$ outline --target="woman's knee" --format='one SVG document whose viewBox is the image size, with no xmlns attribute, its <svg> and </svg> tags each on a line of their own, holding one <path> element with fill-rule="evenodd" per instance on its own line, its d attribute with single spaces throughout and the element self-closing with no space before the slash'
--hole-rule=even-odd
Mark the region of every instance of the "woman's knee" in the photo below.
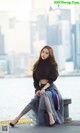
<svg viewBox="0 0 80 133">
<path fill-rule="evenodd" d="M 45 91 L 40 97 L 40 100 L 43 101 L 44 101 L 47 96 Z"/>
<path fill-rule="evenodd" d="M 31 100 L 30 104 L 34 103 L 40 99 L 36 96 Z"/>
</svg>

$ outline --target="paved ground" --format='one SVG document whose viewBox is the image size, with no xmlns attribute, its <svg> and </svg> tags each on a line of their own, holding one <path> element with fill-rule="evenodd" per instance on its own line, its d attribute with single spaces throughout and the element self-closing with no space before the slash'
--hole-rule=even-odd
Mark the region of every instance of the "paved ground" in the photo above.
<svg viewBox="0 0 80 133">
<path fill-rule="evenodd" d="M 80 120 L 79 122 L 75 121 L 77 122 L 73 122 L 61 125 L 55 125 L 54 127 L 50 127 L 38 126 L 37 125 L 33 126 L 25 124 L 16 125 L 14 128 L 10 127 L 9 128 L 9 133 L 80 133 Z"/>
</svg>

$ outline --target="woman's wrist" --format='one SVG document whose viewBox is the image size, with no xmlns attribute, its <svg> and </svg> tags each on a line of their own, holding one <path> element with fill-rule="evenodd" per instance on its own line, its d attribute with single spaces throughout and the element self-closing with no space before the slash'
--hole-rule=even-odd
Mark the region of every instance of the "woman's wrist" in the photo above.
<svg viewBox="0 0 80 133">
<path fill-rule="evenodd" d="M 45 90 L 47 89 L 43 87 L 42 91 L 43 90 Z"/>
<path fill-rule="evenodd" d="M 46 90 L 50 85 L 48 82 L 43 88 L 43 90 Z"/>
</svg>

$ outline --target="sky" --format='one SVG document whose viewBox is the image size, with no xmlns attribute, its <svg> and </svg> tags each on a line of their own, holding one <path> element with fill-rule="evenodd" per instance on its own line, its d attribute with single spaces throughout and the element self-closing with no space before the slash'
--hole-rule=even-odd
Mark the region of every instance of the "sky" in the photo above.
<svg viewBox="0 0 80 133">
<path fill-rule="evenodd" d="M 19 20 L 20 19 L 28 18 L 29 14 L 29 12 L 31 11 L 31 7 L 30 3 L 31 5 L 30 0 L 0 0 L 0 11 L 15 11 L 16 12 L 16 16 Z M 27 15 L 26 16 L 26 14 L 27 14 Z"/>
<path fill-rule="evenodd" d="M 0 0 L 0 11 L 16 11 L 16 17 L 19 19 L 28 19 L 29 15 L 29 13 L 31 10 L 31 0 Z M 73 12 L 74 10 L 74 6 L 72 3 L 71 5 L 67 4 L 60 4 L 61 9 L 62 8 L 65 8 L 72 9 Z M 51 1 L 50 2 L 53 6 L 53 8 L 55 8 L 59 5 L 55 4 L 54 3 L 55 0 L 47 0 L 47 1 Z M 63 0 L 66 1 L 73 1 L 71 0 Z M 44 1 L 46 0 L 42 0 L 42 4 L 43 2 Z M 75 1 L 79 1 L 77 0 L 72 0 Z M 59 0 L 56 0 L 57 1 Z M 46 2 L 45 3 L 46 5 Z"/>
<path fill-rule="evenodd" d="M 29 17 L 29 13 L 31 10 L 31 0 L 0 0 L 0 11 L 15 11 L 16 12 L 16 16 L 18 19 L 22 19 L 22 20 L 30 18 Z M 70 4 L 60 4 L 60 7 L 63 8 L 67 8 L 72 10 L 72 15 L 74 11 L 74 4 L 68 5 Z M 55 4 L 54 3 L 55 0 L 48 0 L 46 1 L 50 1 L 51 5 L 52 3 L 53 8 L 55 8 L 59 5 Z M 71 0 L 62 0 L 65 1 L 73 1 Z M 46 0 L 42 0 L 42 4 L 43 2 L 44 1 Z M 79 1 L 77 0 L 72 0 L 75 1 Z M 59 1 L 61 0 L 57 0 L 55 1 Z M 46 2 L 45 3 L 46 5 Z"/>
</svg>

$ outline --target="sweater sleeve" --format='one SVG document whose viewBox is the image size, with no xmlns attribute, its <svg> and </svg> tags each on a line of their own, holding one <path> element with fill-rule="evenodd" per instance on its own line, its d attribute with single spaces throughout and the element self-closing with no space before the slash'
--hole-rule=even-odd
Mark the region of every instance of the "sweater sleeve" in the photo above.
<svg viewBox="0 0 80 133">
<path fill-rule="evenodd" d="M 33 84 L 35 89 L 35 92 L 40 89 L 39 85 L 39 81 L 37 80 L 35 72 L 33 72 L 33 82 L 34 80 Z"/>
<path fill-rule="evenodd" d="M 51 68 L 48 80 L 50 80 L 47 82 L 51 85 L 53 82 L 54 81 L 57 79 L 58 75 L 59 75 L 57 66 L 51 66 Z"/>
</svg>

